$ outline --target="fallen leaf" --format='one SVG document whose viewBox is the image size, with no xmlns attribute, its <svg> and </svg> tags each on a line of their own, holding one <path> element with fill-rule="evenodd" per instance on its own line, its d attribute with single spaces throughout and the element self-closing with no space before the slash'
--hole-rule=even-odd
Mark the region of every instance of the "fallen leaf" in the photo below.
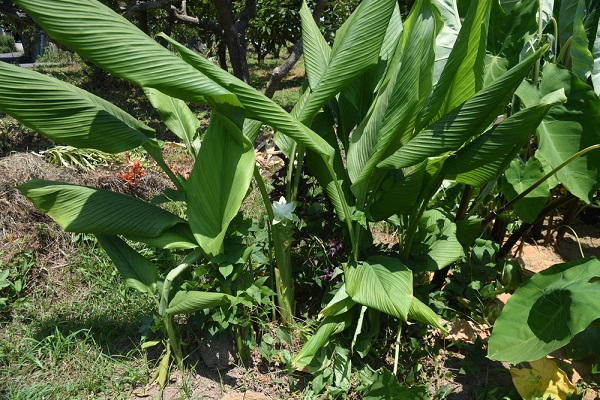
<svg viewBox="0 0 600 400">
<path fill-rule="evenodd" d="M 451 340 L 464 342 L 473 343 L 474 336 L 478 336 L 482 339 L 486 339 L 489 335 L 489 326 L 486 324 L 480 324 L 478 325 L 470 321 L 463 319 L 458 318 L 452 322 L 448 322 L 449 330 L 449 335 L 446 337 Z"/>
<path fill-rule="evenodd" d="M 546 398 L 549 396 L 553 399 L 566 400 L 569 393 L 577 393 L 577 389 L 569 380 L 565 372 L 558 368 L 557 364 L 552 360 L 545 358 L 540 360 L 530 362 L 531 368 L 522 368 L 524 369 L 511 368 L 510 371 L 514 385 L 523 399 L 530 399 L 533 397 L 539 397 Z"/>
</svg>

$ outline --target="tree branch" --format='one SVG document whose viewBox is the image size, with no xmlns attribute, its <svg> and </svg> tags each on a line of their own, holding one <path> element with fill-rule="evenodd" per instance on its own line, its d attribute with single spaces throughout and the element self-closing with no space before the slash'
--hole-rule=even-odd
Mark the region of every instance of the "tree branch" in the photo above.
<svg viewBox="0 0 600 400">
<path fill-rule="evenodd" d="M 126 7 L 119 7 L 117 11 L 123 13 L 124 18 L 130 18 L 134 14 L 139 12 L 157 9 L 166 8 L 172 5 L 179 4 L 181 3 L 181 0 L 157 0 L 151 1 L 138 2 L 134 5 Z"/>
<path fill-rule="evenodd" d="M 205 20 L 190 16 L 185 13 L 180 12 L 174 7 L 170 10 L 173 11 L 175 17 L 178 22 L 199 26 L 199 27 L 216 34 L 222 34 L 222 28 L 220 24 L 214 21 L 209 20 Z"/>
<path fill-rule="evenodd" d="M 29 24 L 34 24 L 33 20 L 18 8 L 0 4 L 0 14 L 3 14 L 15 20 Z"/>
<path fill-rule="evenodd" d="M 271 76 L 265 90 L 265 96 L 272 98 L 283 78 L 289 73 L 301 56 L 303 51 L 303 43 L 301 38 L 293 47 L 292 51 L 283 63 L 272 71 Z M 327 0 L 318 0 L 313 11 L 313 17 L 316 23 L 318 24 L 321 15 L 327 3 Z"/>
</svg>

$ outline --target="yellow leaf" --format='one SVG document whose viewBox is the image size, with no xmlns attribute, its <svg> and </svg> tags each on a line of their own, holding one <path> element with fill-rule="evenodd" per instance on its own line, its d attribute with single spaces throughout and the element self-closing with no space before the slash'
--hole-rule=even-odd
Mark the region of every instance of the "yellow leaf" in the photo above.
<svg viewBox="0 0 600 400">
<path fill-rule="evenodd" d="M 565 400 L 570 393 L 577 393 L 577 389 L 569 380 L 565 372 L 558 368 L 557 364 L 551 360 L 546 358 L 536 361 L 530 362 L 531 368 L 518 369 L 514 368 L 510 370 L 513 382 L 518 392 L 522 398 L 528 400 L 541 397 L 545 399 L 549 396 L 553 399 Z"/>
</svg>

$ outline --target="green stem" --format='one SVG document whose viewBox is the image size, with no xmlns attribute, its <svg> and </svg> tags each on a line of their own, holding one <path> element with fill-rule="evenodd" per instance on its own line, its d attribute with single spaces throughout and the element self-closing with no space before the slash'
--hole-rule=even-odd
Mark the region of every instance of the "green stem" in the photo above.
<svg viewBox="0 0 600 400">
<path fill-rule="evenodd" d="M 565 161 L 551 171 L 513 199 L 505 204 L 505 205 L 495 212 L 489 214 L 482 222 L 482 226 L 487 225 L 490 221 L 510 208 L 517 202 L 522 199 L 534 190 L 553 175 L 577 158 L 591 151 L 596 149 L 600 149 L 600 144 L 596 144 L 588 147 L 578 152 L 570 157 Z"/>
<path fill-rule="evenodd" d="M 294 142 L 289 158 L 289 162 L 288 167 L 286 173 L 286 199 L 291 199 L 292 191 L 293 172 L 294 170 L 293 166 L 296 158 L 296 151 L 298 146 L 296 142 Z"/>
<path fill-rule="evenodd" d="M 350 211 L 346 202 L 343 190 L 331 163 L 329 161 L 326 156 L 322 155 L 326 165 L 327 165 L 328 171 L 333 181 L 336 191 L 341 202 L 345 220 L 348 228 L 349 235 L 351 239 L 353 251 L 355 257 L 354 261 L 358 261 L 358 252 L 355 253 L 355 250 L 358 250 L 359 242 L 356 241 L 354 230 L 352 222 L 351 215 Z"/>
<path fill-rule="evenodd" d="M 272 269 L 272 275 L 276 291 L 282 319 L 286 325 L 291 326 L 294 321 L 294 289 L 292 272 L 291 251 L 291 245 L 285 243 L 285 232 L 281 232 L 283 226 L 271 225 L 275 215 L 265 186 L 259 171 L 256 166 L 254 172 L 254 177 L 262 197 L 269 219 L 268 226 L 270 227 L 271 237 L 275 254 L 275 258 L 277 267 Z"/>
<path fill-rule="evenodd" d="M 273 260 L 273 251 L 274 245 L 272 228 L 271 224 L 274 218 L 274 214 L 266 186 L 257 166 L 255 166 L 254 173 L 254 178 L 262 198 L 267 214 L 267 227 L 269 242 L 269 259 L 270 267 L 271 289 L 276 294 L 276 287 L 275 268 Z M 272 310 L 272 320 L 276 321 L 275 294 L 271 300 L 273 305 Z"/>
<path fill-rule="evenodd" d="M 179 340 L 174 322 L 173 315 L 165 315 L 163 319 L 167 332 L 169 340 L 169 344 L 171 344 L 177 366 L 180 371 L 183 372 L 183 357 L 180 340 Z"/>
<path fill-rule="evenodd" d="M 274 271 L 275 275 L 276 290 L 281 314 L 283 322 L 288 326 L 292 326 L 294 322 L 295 309 L 294 300 L 294 291 L 291 256 L 291 245 L 286 240 L 286 228 L 280 223 L 272 226 L 273 238 L 276 262 L 277 266 Z"/>
<path fill-rule="evenodd" d="M 538 10 L 539 8 L 538 15 L 538 37 L 537 41 L 539 42 L 541 40 L 541 36 L 543 31 L 542 8 L 542 0 L 538 0 Z M 535 86 L 538 86 L 539 78 L 539 73 L 541 62 L 540 58 L 538 58 L 535 63 L 534 69 L 534 73 L 533 82 Z"/>
<path fill-rule="evenodd" d="M 401 338 L 402 326 L 402 322 L 400 322 L 399 325 L 397 334 L 395 342 L 395 351 L 394 364 L 393 373 L 396 377 L 398 371 L 399 357 Z"/>
<path fill-rule="evenodd" d="M 159 309 L 159 314 L 162 318 L 166 315 L 166 311 L 168 304 L 169 298 L 169 294 L 172 283 L 179 275 L 200 258 L 203 254 L 202 250 L 199 247 L 186 256 L 182 263 L 176 267 L 171 270 L 168 274 L 163 284 L 163 289 Z"/>
<path fill-rule="evenodd" d="M 258 166 L 255 166 L 253 175 L 256 183 L 259 189 L 269 220 L 268 224 L 270 225 L 271 221 L 274 219 L 274 215 L 272 206 L 266 186 L 258 168 Z"/>
<path fill-rule="evenodd" d="M 305 151 L 305 147 L 302 145 L 297 145 L 297 158 L 292 189 L 291 190 L 291 196 L 288 200 L 288 202 L 295 201 L 297 197 L 298 190 L 301 177 L 302 173 L 302 166 L 304 161 Z"/>
<path fill-rule="evenodd" d="M 556 19 L 552 16 L 550 20 L 553 24 L 554 34 L 555 41 L 554 39 L 554 63 L 558 63 L 558 53 L 557 55 L 558 49 L 558 28 Z"/>
<path fill-rule="evenodd" d="M 420 219 L 427 207 L 432 196 L 439 188 L 443 180 L 440 176 L 442 168 L 439 168 L 431 178 L 429 183 L 422 192 L 419 206 L 415 208 L 409 219 L 407 232 L 404 237 L 405 240 L 402 251 L 402 258 L 406 259 L 409 258 L 414 239 Z"/>
</svg>

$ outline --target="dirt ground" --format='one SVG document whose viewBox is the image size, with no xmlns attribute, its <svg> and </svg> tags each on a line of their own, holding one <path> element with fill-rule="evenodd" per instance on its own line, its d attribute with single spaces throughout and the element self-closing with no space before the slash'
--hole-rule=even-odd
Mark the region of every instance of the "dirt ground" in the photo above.
<svg viewBox="0 0 600 400">
<path fill-rule="evenodd" d="M 148 173 L 139 187 L 128 186 L 119 178 L 114 170 L 100 169 L 96 171 L 75 173 L 71 170 L 51 165 L 38 156 L 31 153 L 17 153 L 0 159 L 0 261 L 7 262 L 19 250 L 16 239 L 26 237 L 30 250 L 35 253 L 43 269 L 55 272 L 44 276 L 51 280 L 61 280 L 59 267 L 67 261 L 72 244 L 69 238 L 59 230 L 55 223 L 29 203 L 14 187 L 19 184 L 35 178 L 81 184 L 115 190 L 148 199 L 168 185 L 167 179 L 156 173 Z M 163 393 L 163 399 L 190 398 L 231 400 L 240 399 L 258 400 L 281 398 L 301 398 L 301 392 L 290 392 L 286 374 L 275 368 L 267 371 L 257 360 L 248 367 L 233 366 L 219 371 L 204 367 L 199 355 L 191 355 L 198 358 L 196 370 L 184 378 L 176 371 Z M 454 392 L 447 397 L 458 400 L 471 398 L 470 387 L 494 380 L 500 384 L 511 385 L 508 366 L 486 359 L 485 365 L 481 365 L 481 374 L 474 383 L 472 376 L 464 377 L 459 372 L 464 355 L 457 351 L 443 350 L 436 357 L 424 362 L 424 369 L 433 376 L 430 385 L 433 389 L 445 386 Z M 600 256 L 600 224 L 592 225 L 576 222 L 572 227 L 578 237 L 569 231 L 557 247 L 525 244 L 518 255 L 522 261 L 524 268 L 532 273 L 538 272 L 554 264 L 581 257 L 579 243 L 585 256 Z M 586 361 L 572 364 L 572 375 L 573 380 L 591 377 L 591 364 Z M 133 398 L 159 398 L 158 386 L 155 384 L 135 389 Z M 188 165 L 185 160 L 173 161 L 177 169 L 186 172 Z M 586 399 L 594 399 L 600 393 L 592 392 Z M 458 326 L 456 333 L 470 329 Z"/>
</svg>

